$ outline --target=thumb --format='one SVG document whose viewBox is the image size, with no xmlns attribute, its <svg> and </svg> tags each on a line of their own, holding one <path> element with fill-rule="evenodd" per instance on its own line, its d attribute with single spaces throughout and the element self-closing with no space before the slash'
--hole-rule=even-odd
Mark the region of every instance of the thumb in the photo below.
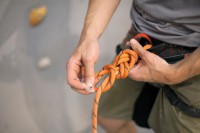
<svg viewBox="0 0 200 133">
<path fill-rule="evenodd" d="M 137 52 L 141 59 L 146 59 L 144 57 L 147 52 L 141 45 L 137 40 L 133 39 L 131 39 L 129 43 L 131 46 L 133 50 Z"/>
<path fill-rule="evenodd" d="M 85 79 L 86 87 L 86 91 L 90 92 L 94 92 L 95 91 L 94 88 L 94 63 L 88 62 L 85 64 Z"/>
</svg>

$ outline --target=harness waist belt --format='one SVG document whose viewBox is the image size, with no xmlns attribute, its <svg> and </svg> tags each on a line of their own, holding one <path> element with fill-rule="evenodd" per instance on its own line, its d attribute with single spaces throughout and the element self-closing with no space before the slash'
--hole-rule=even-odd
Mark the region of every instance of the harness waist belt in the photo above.
<svg viewBox="0 0 200 133">
<path fill-rule="evenodd" d="M 158 55 L 169 63 L 171 64 L 176 63 L 176 62 L 181 60 L 182 59 L 183 59 L 188 55 L 192 53 L 196 48 L 197 47 L 188 47 L 176 45 L 163 42 L 163 43 L 156 45 L 154 45 L 151 49 L 150 47 L 149 51 Z"/>
<path fill-rule="evenodd" d="M 177 45 L 169 43 L 164 42 L 153 38 L 143 33 L 139 33 L 134 37 L 140 44 L 144 46 L 144 45 L 151 44 L 153 45 L 153 47 L 147 50 L 159 56 L 165 60 L 169 63 L 172 64 L 183 59 L 188 55 L 192 53 L 197 47 L 189 47 Z M 123 45 L 118 45 L 116 48 L 116 53 L 118 54 L 124 49 L 128 48 L 129 49 L 133 49 L 130 47 L 126 47 L 126 46 L 122 44 Z"/>
</svg>

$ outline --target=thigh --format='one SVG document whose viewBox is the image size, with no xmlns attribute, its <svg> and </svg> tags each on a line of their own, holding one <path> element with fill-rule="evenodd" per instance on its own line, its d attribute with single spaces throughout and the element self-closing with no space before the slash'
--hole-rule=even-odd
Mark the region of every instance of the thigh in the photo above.
<svg viewBox="0 0 200 133">
<path fill-rule="evenodd" d="M 175 107 L 171 105 L 169 101 L 162 90 L 160 90 L 160 91 L 157 98 L 150 115 L 149 120 L 149 124 L 152 129 L 157 133 L 198 133 L 200 130 L 200 118 L 197 118 L 189 116 L 184 113 Z M 192 106 L 200 108 L 200 76 L 196 76 L 182 83 L 176 85 L 170 86 L 183 101 Z"/>
<path fill-rule="evenodd" d="M 107 92 L 102 95 L 100 100 L 99 109 L 99 114 L 107 118 L 117 119 L 126 120 L 130 120 L 132 119 L 133 109 L 134 104 L 141 91 L 144 84 L 143 82 L 138 82 L 134 81 L 129 78 L 124 79 L 116 80 L 116 81 L 112 88 Z"/>
</svg>

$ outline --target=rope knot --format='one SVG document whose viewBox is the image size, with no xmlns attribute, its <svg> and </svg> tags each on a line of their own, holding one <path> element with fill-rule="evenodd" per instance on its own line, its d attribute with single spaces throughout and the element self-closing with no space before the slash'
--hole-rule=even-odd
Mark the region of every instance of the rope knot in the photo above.
<svg viewBox="0 0 200 133">
<path fill-rule="evenodd" d="M 114 83 L 115 79 L 124 78 L 125 78 L 128 76 L 128 72 L 132 69 L 134 65 L 138 60 L 138 55 L 135 51 L 127 49 L 123 51 L 114 59 L 114 60 L 112 64 L 106 65 L 100 72 L 96 73 L 95 78 L 95 86 L 97 86 L 98 82 L 101 80 L 104 75 L 106 75 L 105 78 L 99 87 L 95 87 L 96 93 L 95 100 L 93 104 L 93 120 L 92 124 L 93 126 L 92 133 L 97 133 L 97 125 L 98 105 L 102 92 L 105 92 L 111 88 Z M 146 39 L 151 44 L 146 44 L 143 48 L 146 50 L 152 47 L 152 43 L 150 39 L 147 35 L 143 34 L 141 34 L 136 37 L 137 38 L 142 37 Z"/>
<path fill-rule="evenodd" d="M 134 65 L 137 61 L 138 60 L 138 56 L 136 52 L 128 49 L 127 49 L 123 51 L 115 58 L 113 63 L 111 64 L 106 65 L 100 72 L 96 73 L 95 78 L 95 87 L 105 74 L 107 76 L 104 80 L 99 88 L 96 87 L 95 90 L 101 89 L 103 93 L 104 92 L 105 92 L 111 88 L 114 83 L 115 79 L 126 78 L 128 75 L 128 73 L 130 70 Z"/>
</svg>

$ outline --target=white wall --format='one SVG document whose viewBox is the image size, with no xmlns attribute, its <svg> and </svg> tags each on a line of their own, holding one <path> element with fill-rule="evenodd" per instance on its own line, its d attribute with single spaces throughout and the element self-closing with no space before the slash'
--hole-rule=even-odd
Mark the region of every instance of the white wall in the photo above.
<svg viewBox="0 0 200 133">
<path fill-rule="evenodd" d="M 1 0 L 0 3 L 0 133 L 86 133 L 90 132 L 91 122 L 91 114 L 94 95 L 84 96 L 72 91 L 65 81 L 66 73 L 65 69 L 66 61 L 77 44 L 83 23 L 87 7 L 87 0 L 11 0 Z M 121 1 L 120 6 L 100 41 L 100 56 L 95 69 L 97 71 L 103 66 L 111 61 L 115 54 L 115 47 L 123 38 L 131 24 L 129 17 L 129 11 L 131 4 L 131 0 Z M 28 14 L 31 9 L 40 5 L 46 5 L 48 10 L 47 16 L 43 22 L 36 27 L 32 28 L 28 26 Z M 48 57 L 51 61 L 51 65 L 47 68 L 43 70 L 38 69 L 37 64 L 39 60 L 44 57 Z"/>
</svg>

